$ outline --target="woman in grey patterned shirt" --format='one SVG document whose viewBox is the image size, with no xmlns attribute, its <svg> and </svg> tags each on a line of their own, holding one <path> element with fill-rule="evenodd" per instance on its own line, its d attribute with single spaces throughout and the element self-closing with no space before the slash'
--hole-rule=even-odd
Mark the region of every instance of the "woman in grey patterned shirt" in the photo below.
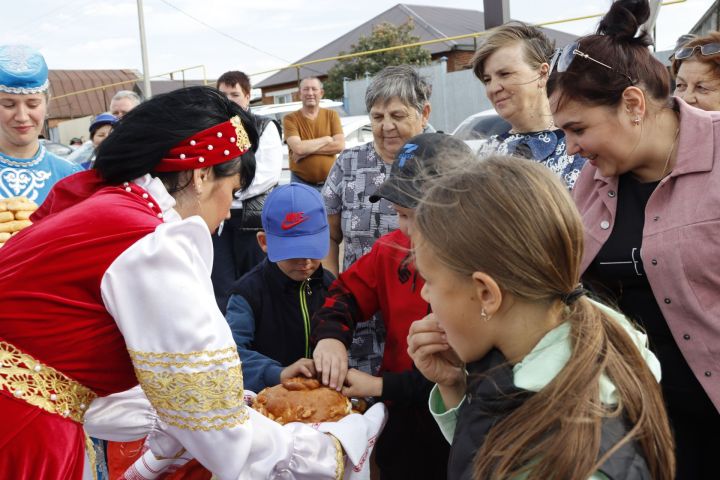
<svg viewBox="0 0 720 480">
<path fill-rule="evenodd" d="M 398 227 L 397 214 L 387 200 L 383 199 L 376 203 L 370 203 L 369 199 L 383 182 L 396 155 L 407 140 L 423 132 L 427 124 L 431 109 L 429 100 L 432 87 L 410 65 L 388 66 L 374 77 L 366 92 L 366 106 L 370 116 L 374 141 L 343 151 L 338 157 L 329 174 L 322 192 L 328 215 L 331 239 L 329 256 L 323 260 L 323 267 L 337 274 L 339 270 L 339 244 L 344 240 L 344 257 L 342 267 L 345 269 L 370 250 L 376 239 Z M 375 328 L 382 328 L 382 323 L 374 319 L 357 325 L 353 342 L 350 351 L 350 366 L 371 373 L 376 373 L 382 360 L 382 333 Z"/>
<path fill-rule="evenodd" d="M 496 153 L 518 155 L 543 163 L 560 177 L 571 190 L 586 159 L 579 156 L 567 154 L 563 131 L 555 127 L 550 110 L 546 87 L 549 69 L 549 62 L 554 52 L 554 45 L 540 29 L 518 22 L 511 22 L 492 30 L 477 50 L 472 61 L 474 73 L 485 84 L 486 94 L 500 117 L 509 122 L 512 128 L 509 132 L 491 136 L 479 149 L 478 156 Z"/>
</svg>

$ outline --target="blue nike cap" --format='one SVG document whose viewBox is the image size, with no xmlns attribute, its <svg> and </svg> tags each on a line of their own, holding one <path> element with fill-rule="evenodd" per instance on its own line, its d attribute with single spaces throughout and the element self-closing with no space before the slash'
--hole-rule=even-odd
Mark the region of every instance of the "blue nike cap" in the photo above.
<svg viewBox="0 0 720 480">
<path fill-rule="evenodd" d="M 321 195 L 314 188 L 298 183 L 291 183 L 276 188 L 269 194 L 265 202 L 262 213 L 262 223 L 267 239 L 267 254 L 270 261 L 275 262 L 284 260 L 300 258 L 321 259 L 325 257 L 329 250 L 329 230 L 326 211 Z"/>
</svg>

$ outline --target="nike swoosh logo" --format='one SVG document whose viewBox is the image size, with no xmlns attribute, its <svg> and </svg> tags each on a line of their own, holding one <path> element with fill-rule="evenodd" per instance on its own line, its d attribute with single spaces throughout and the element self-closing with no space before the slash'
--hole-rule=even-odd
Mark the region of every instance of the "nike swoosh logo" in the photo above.
<svg viewBox="0 0 720 480">
<path fill-rule="evenodd" d="M 295 221 L 289 222 L 287 220 L 283 220 L 281 224 L 281 228 L 284 230 L 288 230 L 304 222 L 310 218 L 308 217 L 301 217 L 301 218 Z"/>
</svg>

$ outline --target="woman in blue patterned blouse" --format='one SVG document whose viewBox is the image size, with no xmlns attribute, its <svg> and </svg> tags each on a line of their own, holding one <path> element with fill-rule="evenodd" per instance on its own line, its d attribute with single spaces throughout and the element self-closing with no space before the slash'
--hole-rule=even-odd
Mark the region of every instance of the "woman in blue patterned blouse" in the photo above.
<svg viewBox="0 0 720 480">
<path fill-rule="evenodd" d="M 567 154 L 564 135 L 553 123 L 546 90 L 550 59 L 554 52 L 554 44 L 540 29 L 517 22 L 511 22 L 491 30 L 474 55 L 472 62 L 474 73 L 485 84 L 486 94 L 499 116 L 511 124 L 512 128 L 506 133 L 491 136 L 479 149 L 478 155 L 486 155 L 491 153 L 512 154 L 532 159 L 544 164 L 559 176 L 571 190 L 586 159 L 579 156 Z"/>
</svg>

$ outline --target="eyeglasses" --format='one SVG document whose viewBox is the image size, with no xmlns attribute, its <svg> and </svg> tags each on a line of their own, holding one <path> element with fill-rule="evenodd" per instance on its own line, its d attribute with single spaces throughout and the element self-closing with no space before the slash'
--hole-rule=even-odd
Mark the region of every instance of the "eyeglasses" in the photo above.
<svg viewBox="0 0 720 480">
<path fill-rule="evenodd" d="M 628 79 L 628 80 L 632 86 L 636 83 L 630 76 L 602 62 L 579 50 L 579 43 L 575 42 L 575 43 L 568 45 L 561 49 L 556 49 L 551 61 L 549 71 L 549 76 L 556 69 L 560 73 L 567 71 L 575 58 L 577 56 L 593 62 L 606 68 Z"/>
<path fill-rule="evenodd" d="M 691 57 L 694 53 L 696 49 L 699 49 L 701 54 L 704 56 L 708 56 L 720 53 L 720 43 L 710 43 L 702 45 L 697 45 L 693 47 L 686 47 L 677 49 L 674 54 L 674 58 L 680 60 L 685 59 Z"/>
</svg>

